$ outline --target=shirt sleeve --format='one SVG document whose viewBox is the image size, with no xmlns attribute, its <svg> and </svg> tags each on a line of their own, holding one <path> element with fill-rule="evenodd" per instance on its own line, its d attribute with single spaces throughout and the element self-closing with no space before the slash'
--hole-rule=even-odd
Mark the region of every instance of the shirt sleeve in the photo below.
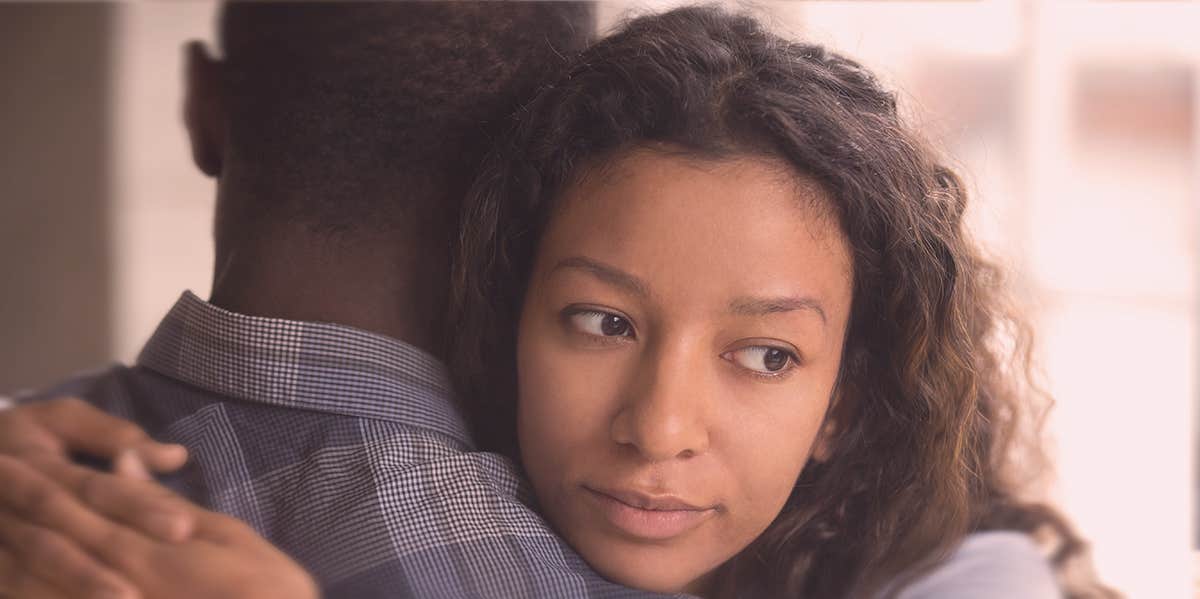
<svg viewBox="0 0 1200 599">
<path fill-rule="evenodd" d="M 1048 561 L 1030 537 L 1021 533 L 1005 531 L 993 531 L 969 535 L 944 563 L 917 579 L 898 593 L 896 599 L 1005 599 L 1017 597 L 1028 599 L 1060 599 L 1062 595 Z"/>
</svg>

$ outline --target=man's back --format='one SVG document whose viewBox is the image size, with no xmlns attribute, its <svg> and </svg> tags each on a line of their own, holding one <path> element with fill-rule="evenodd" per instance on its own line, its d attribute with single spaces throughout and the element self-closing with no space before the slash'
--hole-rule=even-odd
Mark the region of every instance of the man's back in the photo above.
<svg viewBox="0 0 1200 599">
<path fill-rule="evenodd" d="M 635 596 L 639 593 L 603 581 L 524 503 L 524 487 L 511 462 L 497 455 L 472 451 L 463 423 L 453 408 L 445 370 L 436 359 L 399 341 L 343 326 L 248 317 L 224 311 L 185 293 L 147 345 L 135 367 L 116 367 L 51 391 L 76 393 L 112 413 L 137 421 L 155 437 L 189 446 L 190 464 L 163 482 L 201 505 L 240 517 L 314 573 L 328 597 L 418 596 L 423 597 L 590 597 Z"/>
</svg>

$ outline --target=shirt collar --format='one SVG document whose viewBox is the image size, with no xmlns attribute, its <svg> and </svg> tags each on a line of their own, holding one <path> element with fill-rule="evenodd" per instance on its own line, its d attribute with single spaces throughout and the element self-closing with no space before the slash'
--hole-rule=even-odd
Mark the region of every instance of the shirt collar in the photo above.
<svg viewBox="0 0 1200 599">
<path fill-rule="evenodd" d="M 436 357 L 402 341 L 342 325 L 248 316 L 220 309 L 186 290 L 157 328 L 137 359 L 140 366 L 214 393 L 246 401 L 343 415 L 392 421 L 436 431 L 449 436 L 469 447 L 473 445 L 455 405 L 448 370 Z"/>
</svg>

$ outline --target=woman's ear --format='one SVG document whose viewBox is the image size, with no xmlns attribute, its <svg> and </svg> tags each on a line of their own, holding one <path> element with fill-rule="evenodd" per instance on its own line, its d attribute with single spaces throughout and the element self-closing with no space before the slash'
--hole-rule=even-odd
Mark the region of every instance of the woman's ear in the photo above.
<svg viewBox="0 0 1200 599">
<path fill-rule="evenodd" d="M 821 427 L 815 440 L 811 454 L 811 459 L 819 463 L 827 462 L 832 456 L 833 449 L 839 429 L 833 416 L 831 410 Z"/>
<path fill-rule="evenodd" d="M 845 408 L 842 387 L 839 381 L 831 395 L 830 403 L 823 422 L 815 440 L 811 454 L 811 459 L 819 463 L 827 462 L 831 458 L 838 436 L 843 430 L 839 423 L 844 419 Z"/>
<path fill-rule="evenodd" d="M 198 168 L 207 175 L 217 178 L 222 172 L 226 129 L 221 72 L 223 64 L 210 55 L 202 42 L 192 41 L 185 46 L 186 80 L 184 119 L 190 140 L 193 159 Z"/>
</svg>

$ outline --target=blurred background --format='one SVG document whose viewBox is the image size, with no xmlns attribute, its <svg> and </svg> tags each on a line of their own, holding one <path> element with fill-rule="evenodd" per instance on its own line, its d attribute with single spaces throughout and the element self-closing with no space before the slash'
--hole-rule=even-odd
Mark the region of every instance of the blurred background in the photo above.
<svg viewBox="0 0 1200 599">
<path fill-rule="evenodd" d="M 1036 2 L 958 3 L 757 3 L 754 8 L 782 32 L 832 46 L 869 66 L 900 91 L 906 111 L 956 162 L 974 193 L 970 219 L 977 234 L 1006 266 L 1037 333 L 1037 359 L 1057 406 L 1045 426 L 1057 475 L 1047 491 L 1093 542 L 1096 566 L 1104 579 L 1133 598 L 1197 597 L 1196 466 L 1200 227 L 1200 3 Z M 212 39 L 216 4 L 211 2 L 0 5 L 0 391 L 43 386 L 71 372 L 132 360 L 160 318 L 185 288 L 207 297 L 212 260 L 211 223 L 215 187 L 193 167 L 181 122 L 182 44 L 189 39 Z M 599 12 L 605 28 L 626 14 L 680 2 L 605 2 Z"/>
</svg>

